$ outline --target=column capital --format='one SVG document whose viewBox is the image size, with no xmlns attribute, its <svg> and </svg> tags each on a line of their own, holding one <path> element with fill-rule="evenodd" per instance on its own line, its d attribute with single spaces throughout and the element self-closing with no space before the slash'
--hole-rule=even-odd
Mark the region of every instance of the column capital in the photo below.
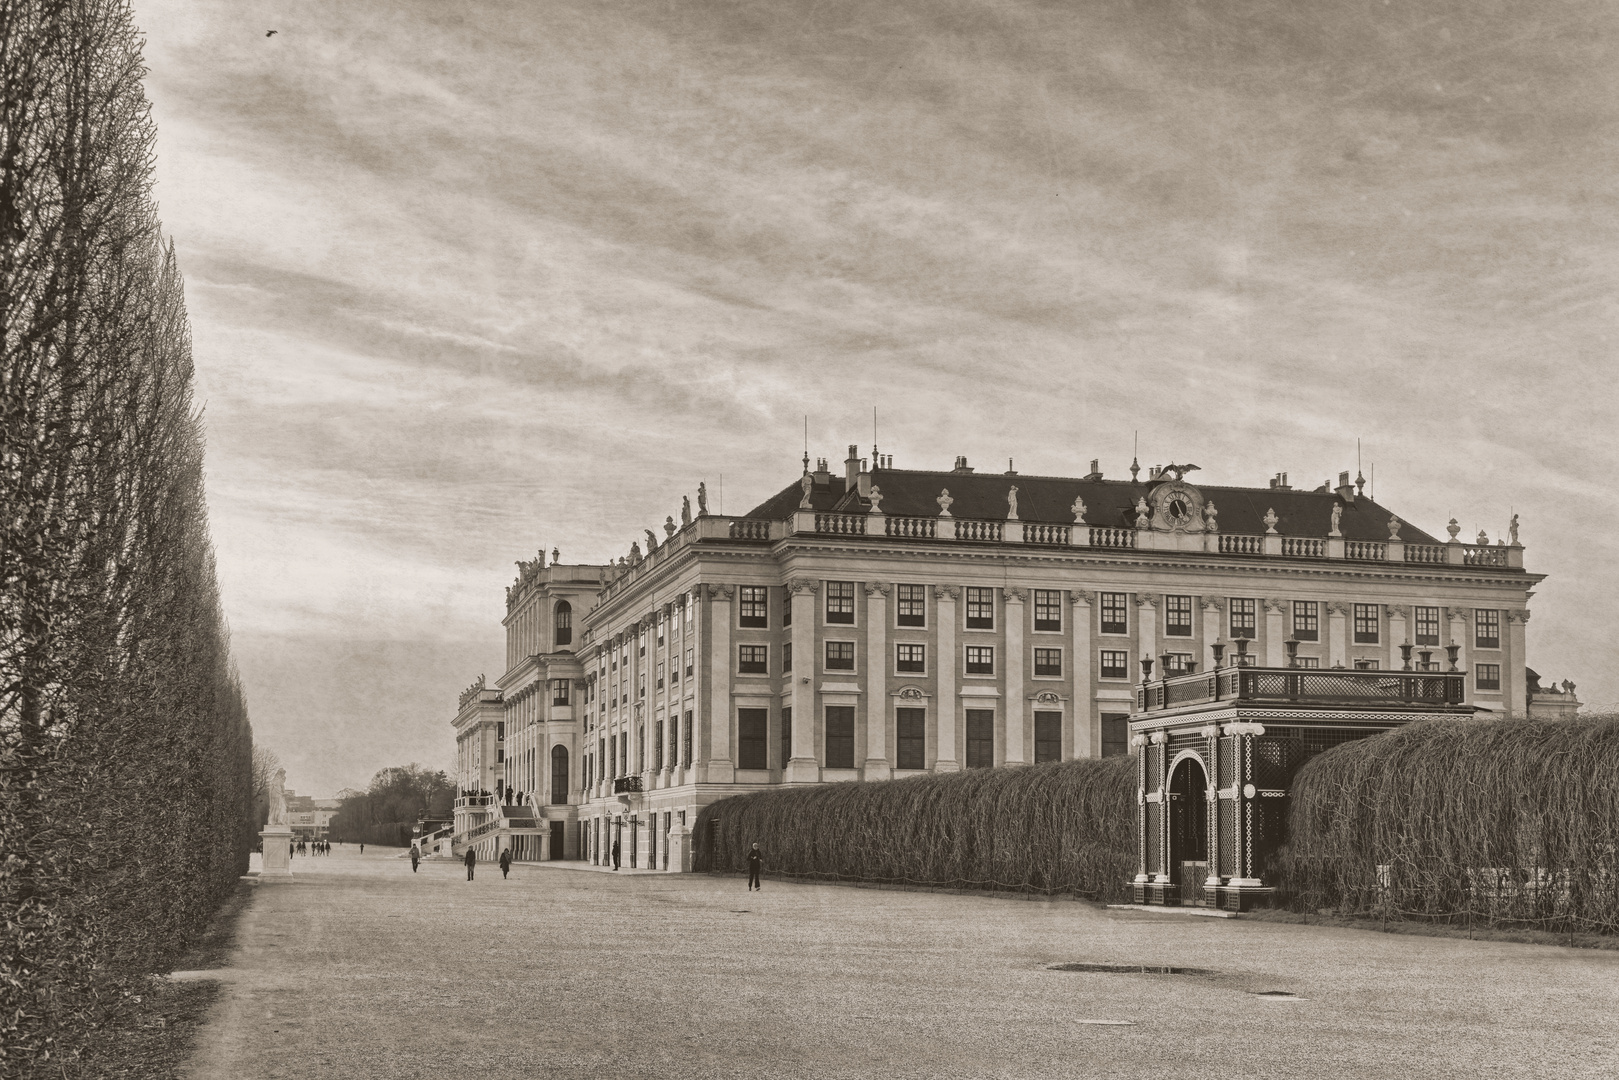
<svg viewBox="0 0 1619 1080">
<path fill-rule="evenodd" d="M 1529 620 L 1531 612 L 1528 610 L 1512 610 L 1507 613 L 1508 622 L 1526 624 Z"/>
<path fill-rule="evenodd" d="M 1084 606 L 1088 606 L 1094 602 L 1094 594 L 1091 590 L 1083 589 L 1077 589 L 1070 592 L 1070 602 L 1074 607 Z"/>
<path fill-rule="evenodd" d="M 1285 614 L 1288 609 L 1289 601 L 1281 598 L 1268 598 L 1264 600 L 1264 606 L 1267 613 L 1272 614 Z"/>
<path fill-rule="evenodd" d="M 1447 617 L 1452 621 L 1459 621 L 1465 623 L 1471 620 L 1472 614 L 1471 609 L 1460 607 L 1447 607 L 1446 610 Z"/>
<path fill-rule="evenodd" d="M 1385 613 L 1388 617 L 1406 619 L 1410 617 L 1410 609 L 1409 605 L 1399 604 L 1385 605 Z"/>
<path fill-rule="evenodd" d="M 864 583 L 864 588 L 865 594 L 869 597 L 888 597 L 892 587 L 888 582 L 869 581 Z"/>
<path fill-rule="evenodd" d="M 1223 612 L 1225 609 L 1225 601 L 1218 597 L 1203 597 L 1201 603 L 1201 608 L 1206 612 Z"/>
<path fill-rule="evenodd" d="M 734 586 L 722 584 L 711 584 L 707 586 L 711 600 L 729 602 L 733 599 L 735 590 Z"/>
<path fill-rule="evenodd" d="M 786 586 L 789 592 L 795 595 L 804 594 L 817 594 L 819 589 L 819 580 L 799 577 L 790 579 Z"/>
<path fill-rule="evenodd" d="M 1026 601 L 1027 594 L 1025 589 L 1017 587 L 1008 587 L 1003 590 L 1004 598 L 1007 603 L 1016 603 L 1021 604 Z"/>
<path fill-rule="evenodd" d="M 1144 594 L 1138 594 L 1136 602 L 1137 606 L 1143 608 L 1156 608 L 1159 602 L 1156 594 Z"/>
<path fill-rule="evenodd" d="M 935 585 L 933 590 L 935 598 L 939 600 L 948 599 L 952 601 L 959 599 L 960 593 L 960 588 L 955 585 Z"/>
</svg>

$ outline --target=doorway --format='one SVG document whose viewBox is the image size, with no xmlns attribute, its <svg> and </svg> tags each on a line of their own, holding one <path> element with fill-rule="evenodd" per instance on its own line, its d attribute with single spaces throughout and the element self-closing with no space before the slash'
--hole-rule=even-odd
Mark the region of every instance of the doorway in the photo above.
<svg viewBox="0 0 1619 1080">
<path fill-rule="evenodd" d="M 1178 886 L 1182 905 L 1204 906 L 1207 901 L 1202 888 L 1208 874 L 1207 817 L 1207 775 L 1200 761 L 1192 756 L 1181 760 L 1174 768 L 1169 783 L 1169 867 L 1172 883 Z"/>
<path fill-rule="evenodd" d="M 562 821 L 550 821 L 549 826 L 549 856 L 551 860 L 562 860 L 564 856 L 565 830 L 566 823 Z"/>
</svg>

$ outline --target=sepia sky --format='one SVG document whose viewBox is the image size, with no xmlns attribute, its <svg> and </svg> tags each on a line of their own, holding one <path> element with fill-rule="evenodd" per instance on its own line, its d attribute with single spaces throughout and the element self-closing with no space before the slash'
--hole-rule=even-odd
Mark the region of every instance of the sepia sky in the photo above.
<svg viewBox="0 0 1619 1080">
<path fill-rule="evenodd" d="M 557 545 L 566 563 L 616 558 L 702 481 L 735 514 L 796 479 L 807 413 L 811 453 L 840 462 L 850 441 L 870 455 L 872 406 L 896 467 L 946 467 L 960 453 L 982 469 L 1079 476 L 1096 456 L 1110 477 L 1125 473 L 1137 431 L 1142 464 L 1196 461 L 1206 483 L 1263 485 L 1278 470 L 1307 488 L 1354 467 L 1357 437 L 1379 501 L 1434 535 L 1456 516 L 1467 540 L 1520 514 L 1528 568 L 1551 575 L 1531 603 L 1530 664 L 1595 704 L 1618 702 L 1619 521 L 1613 352 L 1618 334 L 1619 18 L 1607 3 L 1376 0 L 1173 2 L 546 0 L 507 3 L 137 0 L 159 130 L 158 199 L 185 273 L 209 438 L 209 497 L 225 600 L 258 740 L 280 753 L 294 789 L 324 796 L 404 761 L 449 767 L 457 692 L 502 665 L 503 592 L 518 559 Z"/>
</svg>

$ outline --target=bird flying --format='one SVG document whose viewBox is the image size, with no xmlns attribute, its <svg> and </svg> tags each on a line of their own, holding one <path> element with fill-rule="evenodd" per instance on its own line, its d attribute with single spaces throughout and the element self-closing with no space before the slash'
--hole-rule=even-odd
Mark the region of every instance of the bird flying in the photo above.
<svg viewBox="0 0 1619 1080">
<path fill-rule="evenodd" d="M 273 29 L 268 31 L 265 36 L 268 37 L 274 36 L 278 31 Z"/>
</svg>

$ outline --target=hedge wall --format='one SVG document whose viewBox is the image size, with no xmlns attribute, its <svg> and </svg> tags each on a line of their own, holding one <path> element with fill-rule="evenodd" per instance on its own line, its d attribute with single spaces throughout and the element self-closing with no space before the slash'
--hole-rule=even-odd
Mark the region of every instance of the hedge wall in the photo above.
<svg viewBox="0 0 1619 1080">
<path fill-rule="evenodd" d="M 695 824 L 695 868 L 700 871 L 743 871 L 752 842 L 759 842 L 768 872 L 835 880 L 1074 894 L 1102 900 L 1124 899 L 1136 862 L 1134 832 L 1135 758 L 1124 757 L 922 776 L 886 782 L 848 783 L 765 791 L 721 800 L 701 810 Z"/>
<path fill-rule="evenodd" d="M 1599 716 L 1565 720 L 1430 720 L 1391 733 L 1339 746 L 1305 763 L 1295 779 L 1289 841 L 1278 860 L 1279 884 L 1294 906 L 1307 911 L 1330 908 L 1349 913 L 1613 934 L 1619 924 L 1619 716 Z"/>
</svg>

